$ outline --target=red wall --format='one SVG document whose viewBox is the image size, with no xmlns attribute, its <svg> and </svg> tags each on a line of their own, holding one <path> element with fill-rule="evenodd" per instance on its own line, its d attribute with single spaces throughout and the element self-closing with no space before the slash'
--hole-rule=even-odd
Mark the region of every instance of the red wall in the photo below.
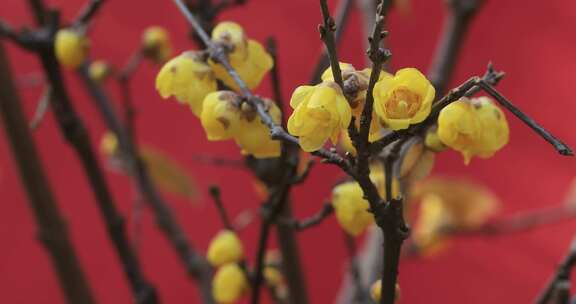
<svg viewBox="0 0 576 304">
<path fill-rule="evenodd" d="M 570 0 L 531 1 L 489 0 L 472 27 L 453 84 L 483 73 L 487 62 L 491 60 L 508 75 L 498 88 L 519 106 L 568 143 L 576 146 L 573 121 L 576 105 L 573 93 L 576 67 L 576 2 Z M 576 227 L 575 222 L 565 222 L 532 231 L 507 236 L 460 239 L 445 253 L 434 259 L 415 259 L 403 262 L 400 275 L 404 303 L 425 303 L 441 301 L 445 303 L 526 303 L 536 295 L 565 251 Z M 509 115 L 512 142 L 491 160 L 475 160 L 467 168 L 455 152 L 446 152 L 439 156 L 435 174 L 465 176 L 491 187 L 504 202 L 503 214 L 559 203 L 576 171 L 575 159 L 558 156 L 550 146 Z M 197 120 L 184 108 L 173 102 L 162 101 L 155 92 L 153 83 L 157 67 L 145 63 L 134 79 L 134 94 L 139 110 L 138 126 L 141 141 L 159 147 L 179 160 L 194 175 L 203 193 L 209 184 L 219 183 L 231 214 L 258 206 L 249 173 L 234 169 L 210 167 L 193 161 L 193 155 L 208 153 L 224 157 L 239 157 L 234 143 L 208 143 Z M 85 270 L 100 303 L 129 303 L 129 291 L 107 238 L 85 178 L 70 148 L 66 146 L 50 114 L 35 135 L 44 162 L 61 207 L 69 221 L 71 232 Z M 6 303 L 62 303 L 62 298 L 46 254 L 34 237 L 35 226 L 3 133 L 0 132 L 0 239 L 3 245 L 0 251 L 0 295 Z M 242 23 L 251 36 L 261 40 L 272 34 L 279 39 L 281 69 L 285 96 L 307 80 L 321 46 L 316 29 L 320 16 L 317 2 L 304 0 L 280 1 L 249 0 L 246 8 L 229 11 L 224 17 Z M 92 54 L 97 58 L 106 58 L 117 65 L 122 64 L 138 43 L 141 30 L 147 25 L 160 24 L 171 30 L 178 52 L 192 47 L 186 38 L 187 25 L 170 1 L 107 1 L 94 29 Z M 412 66 L 426 70 L 444 15 L 442 1 L 414 1 L 410 15 L 392 14 L 389 25 L 394 67 Z M 324 224 L 301 234 L 300 239 L 313 303 L 331 303 L 338 285 L 345 254 L 342 238 L 333 218 Z M 141 253 L 147 276 L 158 286 L 164 303 L 197 303 L 195 290 L 166 241 L 155 228 L 152 217 L 147 213 L 144 217 L 144 236 Z M 199 201 L 191 203 L 177 197 L 167 196 L 179 219 L 199 250 L 205 250 L 210 237 L 221 227 L 214 210 L 205 194 Z M 309 183 L 296 189 L 295 210 L 302 216 L 314 213 L 328 195 L 337 171 L 326 166 L 318 166 L 311 175 Z M 105 129 L 73 74 L 68 74 L 67 80 L 78 110 L 87 122 L 95 145 Z M 344 39 L 340 58 L 361 66 L 363 50 L 358 15 L 355 11 Z M 109 184 L 122 211 L 130 214 L 132 194 L 128 178 L 109 172 Z M 32 24 L 23 0 L 2 0 L 0 17 L 19 25 Z M 9 46 L 13 68 L 20 74 L 40 71 L 35 57 Z M 84 1 L 59 0 L 50 2 L 63 9 L 65 18 L 72 18 Z M 41 90 L 34 88 L 21 91 L 27 111 L 31 115 Z M 253 225 L 241 233 L 251 254 L 255 246 L 258 225 Z M 258 91 L 267 95 L 270 87 L 266 84 Z"/>
</svg>

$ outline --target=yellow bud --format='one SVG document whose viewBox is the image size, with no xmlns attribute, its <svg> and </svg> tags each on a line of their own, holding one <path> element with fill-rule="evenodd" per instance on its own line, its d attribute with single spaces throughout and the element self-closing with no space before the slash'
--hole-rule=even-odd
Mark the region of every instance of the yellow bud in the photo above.
<svg viewBox="0 0 576 304">
<path fill-rule="evenodd" d="M 421 122 L 429 115 L 432 103 L 435 96 L 435 89 L 422 73 L 416 69 L 412 68 L 407 68 L 399 70 L 394 76 L 386 75 L 379 80 L 375 86 L 374 91 L 374 109 L 379 119 L 390 128 L 394 130 L 406 129 L 409 125 Z"/>
<path fill-rule="evenodd" d="M 344 230 L 351 235 L 356 236 L 360 234 L 369 226 L 374 222 L 374 217 L 368 210 L 370 206 L 368 202 L 364 199 L 362 190 L 356 182 L 347 182 L 336 186 L 333 190 L 332 195 L 332 204 L 334 208 L 337 221 Z"/>
<path fill-rule="evenodd" d="M 209 263 L 213 266 L 217 267 L 225 264 L 238 262 L 244 257 L 243 248 L 241 241 L 238 237 L 233 231 L 227 230 L 223 230 L 218 233 L 211 241 L 208 250 L 207 255 L 207 259 Z"/>
<path fill-rule="evenodd" d="M 109 131 L 106 131 L 101 138 L 100 143 L 100 150 L 103 154 L 107 156 L 111 156 L 116 154 L 118 150 L 118 141 L 116 135 Z"/>
<path fill-rule="evenodd" d="M 507 144 L 509 137 L 509 127 L 504 113 L 487 96 L 473 99 L 463 98 L 443 108 L 438 117 L 438 136 L 443 143 L 455 150 L 461 152 L 464 157 L 465 163 L 468 164 L 473 156 L 477 156 L 481 158 L 489 158 L 497 151 Z"/>
<path fill-rule="evenodd" d="M 201 114 L 201 122 L 207 136 L 208 140 L 214 141 L 230 139 L 239 131 L 240 125 L 240 112 L 239 105 L 240 103 L 239 96 L 230 91 L 217 91 L 207 95 L 203 102 L 203 108 Z"/>
<path fill-rule="evenodd" d="M 302 149 L 307 152 L 319 150 L 325 143 L 330 138 L 333 144 L 336 144 L 341 130 L 346 129 L 350 123 L 352 115 L 350 106 L 342 93 L 341 89 L 333 82 L 324 82 L 315 86 L 300 86 L 294 92 L 291 99 L 290 104 L 294 110 L 288 121 L 288 130 L 290 134 L 299 137 L 299 142 Z"/>
<path fill-rule="evenodd" d="M 234 135 L 234 138 L 237 144 L 241 149 L 243 154 L 247 155 L 251 155 L 257 158 L 268 158 L 279 157 L 281 153 L 281 142 L 277 140 L 271 140 L 269 128 L 265 125 L 257 115 L 254 109 L 247 108 L 242 114 L 238 130 Z M 264 98 L 264 103 L 268 108 L 269 113 L 275 123 L 278 124 L 281 122 L 281 114 L 280 110 L 274 102 Z"/>
<path fill-rule="evenodd" d="M 371 297 L 376 303 L 379 303 L 381 299 L 381 280 L 378 280 L 372 284 L 370 291 Z M 395 284 L 395 302 L 399 301 L 400 295 L 400 289 L 399 284 Z"/>
<path fill-rule="evenodd" d="M 82 34 L 80 32 L 73 29 L 61 29 L 56 33 L 55 42 L 55 54 L 60 64 L 69 69 L 76 69 L 87 59 L 90 44 L 88 39 Z"/>
<path fill-rule="evenodd" d="M 248 44 L 243 28 L 237 23 L 228 21 L 223 21 L 225 22 L 221 22 L 215 26 L 212 32 L 212 40 L 217 43 L 221 43 L 232 50 L 230 55 L 234 60 L 243 58 L 241 57 L 246 57 L 247 44 Z"/>
<path fill-rule="evenodd" d="M 169 33 L 163 27 L 157 26 L 151 26 L 146 28 L 142 36 L 142 48 L 144 55 L 150 58 L 158 63 L 165 62 L 171 56 L 172 49 L 169 37 Z"/>
<path fill-rule="evenodd" d="M 265 266 L 264 269 L 263 274 L 266 281 L 269 286 L 277 286 L 283 283 L 284 281 L 282 272 L 276 267 L 272 266 Z"/>
<path fill-rule="evenodd" d="M 248 281 L 243 270 L 235 263 L 229 263 L 231 264 L 226 264 L 219 268 L 213 279 L 212 286 L 212 294 L 217 303 L 232 303 L 240 299 L 247 290 L 248 288 Z"/>
<path fill-rule="evenodd" d="M 425 139 L 425 144 L 426 148 L 435 152 L 439 152 L 443 151 L 447 149 L 447 147 L 440 139 L 437 132 L 437 129 L 432 129 L 427 132 Z"/>
<path fill-rule="evenodd" d="M 98 83 L 102 82 L 108 78 L 112 72 L 111 67 L 104 61 L 95 61 L 90 64 L 89 69 L 89 75 L 92 80 Z"/>
<path fill-rule="evenodd" d="M 156 78 L 156 89 L 163 98 L 174 96 L 179 102 L 188 104 L 195 115 L 199 117 L 202 110 L 202 103 L 205 97 L 210 93 L 216 91 L 217 85 L 214 75 L 210 67 L 205 61 L 200 52 L 189 51 L 183 53 L 167 62 L 161 69 Z"/>
</svg>

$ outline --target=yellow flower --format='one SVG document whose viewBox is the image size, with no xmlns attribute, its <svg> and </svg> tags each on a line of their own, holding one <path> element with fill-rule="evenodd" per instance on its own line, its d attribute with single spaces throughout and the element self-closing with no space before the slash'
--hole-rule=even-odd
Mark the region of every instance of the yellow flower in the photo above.
<svg viewBox="0 0 576 304">
<path fill-rule="evenodd" d="M 65 67 L 71 69 L 76 69 L 87 59 L 90 44 L 88 39 L 81 33 L 73 29 L 61 29 L 56 33 L 55 42 L 55 54 L 59 62 Z"/>
<path fill-rule="evenodd" d="M 214 141 L 230 139 L 239 130 L 240 122 L 240 110 L 239 106 L 240 102 L 239 96 L 230 91 L 219 91 L 208 94 L 204 99 L 202 111 L 200 116 L 202 125 L 206 133 L 208 140 Z"/>
<path fill-rule="evenodd" d="M 176 99 L 182 103 L 187 103 L 196 116 L 200 116 L 202 109 L 202 102 L 205 96 L 217 89 L 217 84 L 213 73 L 209 65 L 205 62 L 205 58 L 198 52 L 192 51 L 187 51 L 167 62 L 161 69 L 158 74 L 156 80 L 156 89 L 163 98 L 167 98 L 173 95 Z"/>
<path fill-rule="evenodd" d="M 168 32 L 163 27 L 157 26 L 151 26 L 146 28 L 142 36 L 142 46 L 143 54 L 157 63 L 161 63 L 166 61 L 170 57 L 172 50 Z"/>
<path fill-rule="evenodd" d="M 271 139 L 269 129 L 261 120 L 254 109 L 245 104 L 242 106 L 242 113 L 238 129 L 234 136 L 235 141 L 241 149 L 242 154 L 247 155 L 251 155 L 257 158 L 268 158 L 279 157 L 281 153 L 281 141 Z M 264 98 L 265 105 L 268 109 L 268 111 L 274 122 L 277 124 L 281 123 L 281 111 L 273 101 Z"/>
<path fill-rule="evenodd" d="M 425 146 L 432 151 L 436 152 L 440 152 L 446 150 L 447 146 L 441 141 L 437 131 L 437 127 L 432 129 L 428 130 L 425 137 Z"/>
<path fill-rule="evenodd" d="M 92 80 L 98 83 L 100 83 L 107 79 L 107 78 L 112 72 L 111 67 L 104 61 L 95 61 L 90 64 L 89 69 L 89 75 Z"/>
<path fill-rule="evenodd" d="M 372 298 L 374 302 L 379 303 L 381 298 L 381 280 L 378 280 L 372 284 L 370 291 L 371 298 Z M 400 296 L 400 288 L 398 282 L 395 287 L 395 302 L 397 302 Z"/>
<path fill-rule="evenodd" d="M 333 190 L 332 195 L 332 204 L 334 208 L 337 221 L 344 230 L 351 235 L 356 236 L 360 234 L 369 226 L 374 222 L 374 215 L 368 211 L 370 207 L 369 202 L 363 198 L 363 191 L 357 182 L 346 182 L 336 186 Z M 386 197 L 383 171 L 377 171 L 372 172 L 370 177 L 377 187 L 381 196 Z M 394 180 L 392 186 L 393 197 L 398 195 L 398 183 Z"/>
<path fill-rule="evenodd" d="M 445 235 L 441 232 L 448 224 L 449 216 L 442 200 L 439 196 L 432 194 L 427 194 L 421 200 L 419 216 L 413 232 L 413 240 L 419 251 L 426 255 L 432 255 L 442 249 L 445 245 Z"/>
<path fill-rule="evenodd" d="M 109 157 L 114 155 L 117 154 L 119 145 L 118 146 L 118 141 L 116 135 L 109 131 L 106 131 L 102 136 L 100 142 L 100 151 L 105 155 Z"/>
<path fill-rule="evenodd" d="M 221 266 L 225 264 L 238 262 L 244 257 L 243 248 L 241 241 L 238 237 L 235 232 L 228 230 L 223 230 L 218 233 L 211 241 L 207 253 L 207 260 L 211 265 L 216 267 Z"/>
<path fill-rule="evenodd" d="M 356 127 L 360 128 L 360 119 L 364 108 L 370 75 L 372 70 L 369 68 L 359 71 L 355 69 L 353 65 L 341 62 L 340 64 L 344 85 L 344 94 L 352 99 L 351 105 L 352 114 L 355 119 Z M 382 137 L 382 129 L 375 111 L 373 111 L 369 134 L 369 141 L 372 142 L 377 140 Z M 321 77 L 322 81 L 334 81 L 332 70 L 331 67 L 324 71 Z M 379 76 L 379 80 L 392 76 L 386 72 L 382 71 Z M 343 138 L 346 135 L 342 135 Z"/>
<path fill-rule="evenodd" d="M 242 269 L 236 263 L 230 263 L 220 267 L 213 278 L 212 287 L 212 294 L 217 303 L 232 303 L 240 299 L 248 288 L 248 281 Z"/>
<path fill-rule="evenodd" d="M 400 69 L 394 76 L 385 76 L 376 84 L 373 92 L 374 96 L 374 108 L 376 113 L 383 123 L 393 130 L 398 130 L 407 128 L 411 124 L 419 123 L 425 119 L 429 115 L 435 94 L 435 89 L 421 72 L 413 68 Z"/>
<path fill-rule="evenodd" d="M 301 147 L 304 151 L 309 152 L 320 150 L 329 137 L 335 145 L 341 130 L 347 128 L 351 120 L 351 109 L 340 88 L 333 82 L 324 82 L 315 86 L 300 86 L 294 92 L 291 99 L 290 104 L 294 110 L 288 121 L 288 131 L 293 135 L 299 137 Z"/>
<path fill-rule="evenodd" d="M 507 144 L 509 139 L 509 127 L 504 113 L 487 97 L 480 97 L 471 99 L 463 98 L 445 107 L 440 113 L 438 120 L 438 135 L 441 141 L 446 145 L 459 152 L 463 155 L 465 163 L 468 164 L 473 156 L 477 156 L 481 158 L 489 158 L 497 151 Z"/>
<path fill-rule="evenodd" d="M 212 33 L 212 38 L 214 42 L 223 44 L 229 52 L 228 57 L 231 65 L 250 89 L 257 87 L 266 73 L 272 68 L 274 63 L 272 58 L 260 43 L 254 40 L 247 39 L 241 26 L 232 22 L 222 22 L 216 26 Z M 238 85 L 221 65 L 211 61 L 216 77 L 225 83 L 225 85 L 235 90 L 239 90 Z"/>
</svg>

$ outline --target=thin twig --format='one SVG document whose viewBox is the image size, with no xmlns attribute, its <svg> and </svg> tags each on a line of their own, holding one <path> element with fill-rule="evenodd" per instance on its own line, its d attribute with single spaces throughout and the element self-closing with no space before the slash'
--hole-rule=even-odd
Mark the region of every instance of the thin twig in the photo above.
<svg viewBox="0 0 576 304">
<path fill-rule="evenodd" d="M 330 16 L 330 12 L 327 4 L 327 0 L 320 0 L 321 12 L 322 10 L 323 23 L 318 27 L 320 34 L 321 40 L 325 43 L 326 52 L 330 60 L 330 64 L 334 80 L 340 87 L 342 89 L 344 88 L 344 84 L 337 54 L 336 42 L 335 41 L 334 33 L 336 30 L 336 25 L 334 19 Z"/>
<path fill-rule="evenodd" d="M 477 13 L 484 0 L 450 0 L 446 2 L 450 12 L 446 19 L 443 31 L 434 55 L 428 75 L 436 90 L 436 95 L 443 95 L 454 71 L 455 66 L 465 38 L 472 20 Z"/>
<path fill-rule="evenodd" d="M 89 0 L 87 4 L 83 7 L 78 16 L 73 23 L 74 28 L 75 27 L 87 27 L 96 14 L 98 13 L 101 7 L 101 6 L 104 2 L 104 0 Z"/>
<path fill-rule="evenodd" d="M 294 178 L 292 182 L 293 185 L 302 184 L 307 179 L 313 167 L 314 167 L 315 163 L 313 160 L 309 160 L 306 164 L 306 165 L 302 173 Z"/>
<path fill-rule="evenodd" d="M 280 109 L 283 114 L 285 114 L 286 110 L 284 106 L 284 101 L 282 91 L 282 86 L 280 76 L 278 56 L 277 42 L 274 37 L 269 37 L 267 40 L 267 50 L 270 54 L 273 60 L 274 64 L 271 71 L 271 81 L 273 92 L 273 96 L 276 103 Z M 287 115 L 283 115 L 285 121 Z"/>
<path fill-rule="evenodd" d="M 49 108 L 51 95 L 51 90 L 50 86 L 47 86 L 42 93 L 41 97 L 38 102 L 34 115 L 29 124 L 31 130 L 35 130 L 40 125 L 43 120 L 43 119 Z"/>
<path fill-rule="evenodd" d="M 229 218 L 221 198 L 221 192 L 219 187 L 215 185 L 211 185 L 209 189 L 209 192 L 218 211 L 219 216 L 226 230 L 234 231 L 234 227 Z"/>
<path fill-rule="evenodd" d="M 349 263 L 348 267 L 350 275 L 354 288 L 354 303 L 365 303 L 369 300 L 367 288 L 365 287 L 360 270 L 357 258 L 357 252 L 355 240 L 350 234 L 344 233 L 344 239 L 346 247 L 348 258 Z"/>
<path fill-rule="evenodd" d="M 334 212 L 334 209 L 331 203 L 325 203 L 320 211 L 313 215 L 307 218 L 302 219 L 286 218 L 279 218 L 279 225 L 288 225 L 296 230 L 300 231 L 316 226 L 320 224 Z"/>
<path fill-rule="evenodd" d="M 574 239 L 571 244 L 569 250 L 567 254 L 561 263 L 556 272 L 546 285 L 535 301 L 535 303 L 540 304 L 544 304 L 549 303 L 555 292 L 557 288 L 559 282 L 569 280 L 572 270 L 576 264 L 576 239 Z"/>
<path fill-rule="evenodd" d="M 0 114 L 2 123 L 11 147 L 15 161 L 18 166 L 21 180 L 26 189 L 31 208 L 34 214 L 38 227 L 37 237 L 49 254 L 53 265 L 68 304 L 81 303 L 91 304 L 95 301 L 70 240 L 66 223 L 58 208 L 57 203 L 51 190 L 29 129 L 16 91 L 2 42 L 0 40 Z"/>
<path fill-rule="evenodd" d="M 335 17 L 335 22 L 336 27 L 334 33 L 334 41 L 336 48 L 342 39 L 345 28 L 346 29 L 352 8 L 353 0 L 343 0 L 340 1 L 336 10 Z M 327 67 L 330 66 L 330 58 L 328 53 L 324 47 L 316 62 L 315 68 L 310 79 L 310 83 L 313 84 L 320 82 L 322 74 Z"/>
</svg>

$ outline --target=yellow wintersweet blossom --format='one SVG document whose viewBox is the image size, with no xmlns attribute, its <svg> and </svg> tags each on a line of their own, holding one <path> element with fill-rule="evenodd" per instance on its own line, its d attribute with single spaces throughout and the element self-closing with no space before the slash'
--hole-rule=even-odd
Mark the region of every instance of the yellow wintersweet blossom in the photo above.
<svg viewBox="0 0 576 304">
<path fill-rule="evenodd" d="M 163 98 L 174 96 L 179 102 L 188 104 L 195 115 L 200 116 L 202 109 L 202 102 L 206 96 L 217 89 L 217 85 L 216 80 L 211 68 L 206 62 L 204 57 L 200 52 L 192 51 L 187 51 L 167 62 L 160 70 L 156 78 L 156 89 Z"/>
<path fill-rule="evenodd" d="M 509 139 L 509 127 L 505 116 L 501 109 L 499 109 L 489 97 L 480 97 L 471 99 L 463 98 L 445 107 L 440 113 L 438 119 L 438 135 L 441 141 L 446 145 L 459 152 L 463 155 L 465 163 L 468 164 L 473 156 L 477 156 L 481 158 L 488 158 L 507 144 Z"/>
<path fill-rule="evenodd" d="M 368 211 L 370 206 L 368 201 L 363 198 L 363 191 L 357 182 L 346 182 L 336 186 L 332 192 L 332 204 L 334 208 L 337 221 L 344 230 L 352 236 L 356 236 L 360 234 L 368 227 L 374 223 L 374 215 Z M 375 166 L 375 171 L 371 172 L 370 177 L 377 187 L 379 192 L 382 197 L 386 196 L 384 171 L 379 171 Z M 397 181 L 393 180 L 392 189 L 393 197 L 397 196 L 399 188 Z"/>
<path fill-rule="evenodd" d="M 368 68 L 361 70 L 356 70 L 352 64 L 340 62 L 340 67 L 342 72 L 342 76 L 344 84 L 344 94 L 352 100 L 350 105 L 352 110 L 352 114 L 355 119 L 356 127 L 359 128 L 360 124 L 360 119 L 364 108 L 368 86 L 370 75 L 372 70 Z M 377 140 L 382 137 L 382 127 L 375 112 L 373 110 L 369 134 L 369 141 L 372 142 Z M 322 81 L 334 81 L 333 75 L 331 67 L 325 70 L 321 77 Z M 386 72 L 382 71 L 379 78 L 381 80 L 384 78 L 392 76 Z M 348 135 L 342 135 L 343 137 Z"/>
<path fill-rule="evenodd" d="M 82 33 L 73 29 L 66 28 L 58 31 L 56 34 L 54 45 L 55 49 L 55 54 L 60 64 L 69 69 L 76 69 L 85 61 L 88 55 L 90 43 L 87 37 Z"/>
<path fill-rule="evenodd" d="M 106 131 L 102 136 L 100 140 L 100 151 L 105 155 L 108 157 L 115 155 L 118 151 L 119 146 L 117 138 L 115 134 L 109 131 Z"/>
<path fill-rule="evenodd" d="M 445 247 L 445 236 L 442 232 L 443 229 L 448 227 L 450 216 L 444 205 L 444 203 L 439 195 L 431 194 L 427 194 L 422 199 L 420 205 L 420 210 L 417 223 L 416 224 L 412 236 L 414 244 L 417 246 L 419 251 L 424 255 L 433 255 Z"/>
<path fill-rule="evenodd" d="M 421 122 L 430 114 L 431 107 L 435 94 L 435 89 L 422 73 L 414 68 L 405 68 L 396 72 L 395 76 L 383 76 L 376 84 L 373 92 L 374 96 L 374 109 L 380 120 L 390 128 L 394 130 L 406 129 L 409 125 Z"/>
<path fill-rule="evenodd" d="M 111 76 L 112 70 L 111 68 L 106 61 L 99 60 L 91 63 L 89 67 L 89 75 L 92 80 L 98 83 L 100 83 L 107 79 L 110 74 Z"/>
<path fill-rule="evenodd" d="M 172 49 L 168 31 L 160 26 L 150 26 L 143 31 L 142 38 L 142 50 L 144 55 L 156 62 L 159 63 L 165 62 L 170 56 L 172 52 Z"/>
<path fill-rule="evenodd" d="M 234 263 L 229 263 L 220 267 L 214 276 L 212 283 L 212 293 L 214 298 L 217 303 L 233 303 L 240 299 L 244 293 L 249 289 L 248 281 L 243 270 L 242 270 L 238 264 Z"/>
<path fill-rule="evenodd" d="M 204 98 L 202 111 L 200 116 L 202 125 L 206 133 L 208 140 L 214 141 L 231 139 L 239 129 L 240 123 L 240 110 L 239 106 L 240 102 L 239 96 L 230 91 L 217 91 L 209 94 Z"/>
<path fill-rule="evenodd" d="M 242 244 L 236 233 L 230 230 L 221 230 L 211 241 L 207 253 L 207 261 L 213 266 L 217 267 L 225 264 L 239 262 L 244 256 Z"/>
<path fill-rule="evenodd" d="M 371 285 L 370 292 L 371 297 L 374 302 L 379 303 L 381 299 L 381 280 L 379 280 L 375 282 Z M 396 303 L 399 299 L 400 295 L 400 289 L 399 284 L 395 284 L 395 301 Z"/>
<path fill-rule="evenodd" d="M 240 77 L 250 89 L 256 88 L 260 83 L 265 74 L 273 67 L 274 63 L 272 58 L 259 42 L 246 38 L 244 31 L 239 24 L 232 22 L 220 22 L 214 29 L 212 33 L 212 40 L 216 43 L 222 44 L 228 51 L 228 56 L 230 63 Z M 215 73 L 216 77 L 222 81 L 229 87 L 235 90 L 239 90 L 238 86 L 223 66 L 212 61 L 210 61 Z"/>
<path fill-rule="evenodd" d="M 234 136 L 235 141 L 241 149 L 242 154 L 254 156 L 256 158 L 268 158 L 279 157 L 281 153 L 281 141 L 271 139 L 269 129 L 262 121 L 254 109 L 245 104 L 243 105 L 238 131 L 237 131 Z M 263 99 L 265 105 L 273 121 L 277 124 L 281 124 L 281 112 L 277 105 L 271 100 L 267 99 Z"/>
<path fill-rule="evenodd" d="M 324 82 L 315 86 L 300 86 L 294 92 L 291 99 L 290 104 L 294 110 L 288 121 L 288 130 L 290 134 L 299 137 L 300 145 L 304 151 L 309 152 L 320 150 L 329 137 L 334 144 L 336 144 L 341 130 L 347 128 L 350 123 L 352 115 L 350 106 L 347 101 L 338 85 L 333 82 Z"/>
</svg>

